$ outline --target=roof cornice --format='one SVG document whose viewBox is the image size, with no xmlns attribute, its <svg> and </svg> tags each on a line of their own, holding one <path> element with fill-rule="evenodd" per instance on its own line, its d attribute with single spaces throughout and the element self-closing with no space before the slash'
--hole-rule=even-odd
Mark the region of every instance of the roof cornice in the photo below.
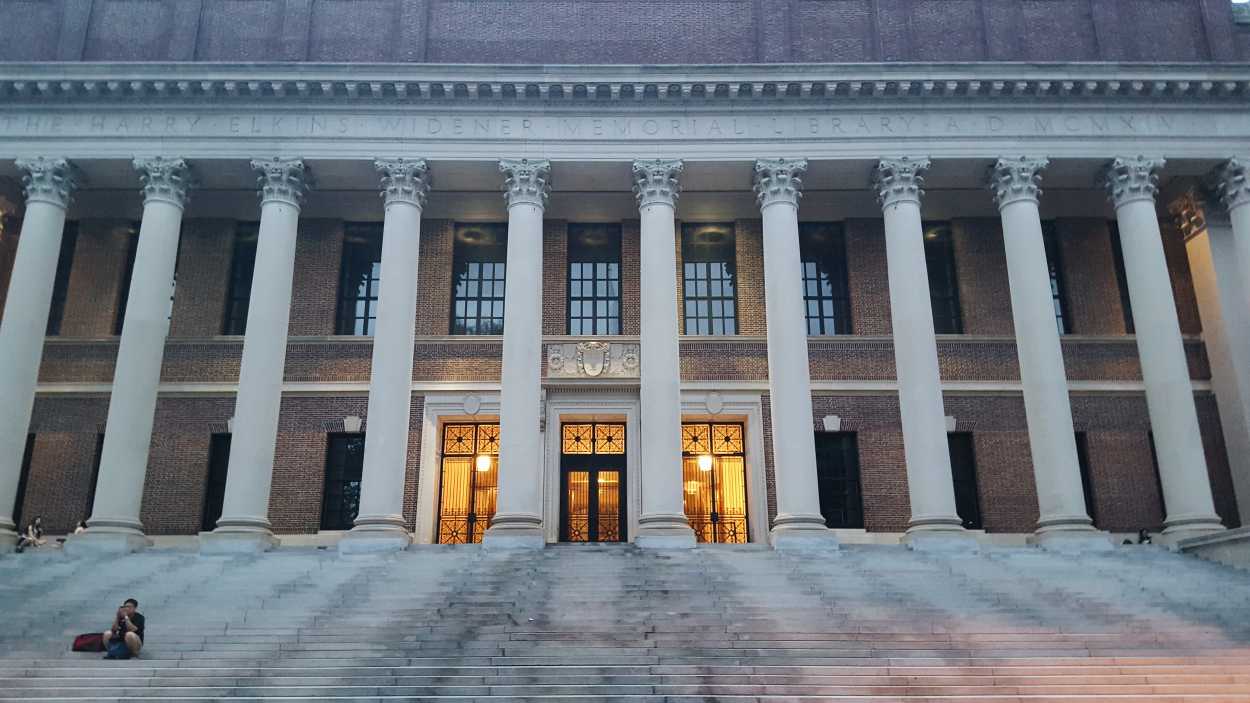
<svg viewBox="0 0 1250 703">
<path fill-rule="evenodd" d="M 1243 102 L 1250 98 L 1250 64 L 1000 63 L 777 64 L 761 65 L 582 65 L 578 66 L 273 63 L 0 63 L 0 104 L 157 103 L 214 103 L 288 101 L 383 104 L 514 103 L 592 106 L 600 103 L 683 102 L 714 104 L 779 101 L 812 101 L 816 102 L 998 99 L 1082 101 L 1132 100 L 1169 101 L 1209 100 Z"/>
</svg>

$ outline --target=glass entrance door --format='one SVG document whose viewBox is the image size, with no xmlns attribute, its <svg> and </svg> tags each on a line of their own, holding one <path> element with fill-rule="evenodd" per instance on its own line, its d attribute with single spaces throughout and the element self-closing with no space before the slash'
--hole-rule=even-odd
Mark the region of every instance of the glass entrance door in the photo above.
<svg viewBox="0 0 1250 703">
<path fill-rule="evenodd" d="M 566 423 L 562 427 L 561 488 L 561 542 L 621 542 L 626 540 L 624 501 L 625 491 L 625 425 L 620 423 Z"/>
<path fill-rule="evenodd" d="M 498 475 L 499 426 L 495 424 L 449 424 L 444 427 L 438 530 L 438 542 L 444 544 L 480 543 L 496 510 Z"/>
<path fill-rule="evenodd" d="M 688 423 L 682 425 L 683 455 L 683 489 L 685 514 L 699 542 L 726 543 L 747 543 L 748 539 L 745 462 L 742 424 L 720 423 L 716 424 Z"/>
</svg>

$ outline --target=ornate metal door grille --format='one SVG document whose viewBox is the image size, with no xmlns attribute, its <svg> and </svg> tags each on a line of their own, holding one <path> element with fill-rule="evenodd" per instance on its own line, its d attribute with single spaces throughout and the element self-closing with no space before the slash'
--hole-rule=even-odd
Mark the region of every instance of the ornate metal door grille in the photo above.
<svg viewBox="0 0 1250 703">
<path fill-rule="evenodd" d="M 625 425 L 621 423 L 565 423 L 561 429 L 561 542 L 622 542 L 627 538 L 624 519 L 625 457 Z"/>
<path fill-rule="evenodd" d="M 682 427 L 683 455 L 683 489 L 685 512 L 699 542 L 734 543 L 745 543 L 749 541 L 746 494 L 744 440 L 744 427 L 738 423 L 684 423 Z"/>
<path fill-rule="evenodd" d="M 499 424 L 449 424 L 444 427 L 438 530 L 438 542 L 448 544 L 480 543 L 496 510 L 498 474 Z"/>
</svg>

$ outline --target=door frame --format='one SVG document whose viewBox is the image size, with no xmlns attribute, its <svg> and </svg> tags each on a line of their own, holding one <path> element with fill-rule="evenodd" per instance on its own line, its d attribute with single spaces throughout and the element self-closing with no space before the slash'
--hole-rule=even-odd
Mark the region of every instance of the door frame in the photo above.
<svg viewBox="0 0 1250 703">
<path fill-rule="evenodd" d="M 683 390 L 681 396 L 681 422 L 743 422 L 744 428 L 748 534 L 750 543 L 768 544 L 770 527 L 766 471 L 764 454 L 762 393 L 749 391 Z"/>
<path fill-rule="evenodd" d="M 632 542 L 638 530 L 638 520 L 641 502 L 641 488 L 639 430 L 639 397 L 637 388 L 609 388 L 595 387 L 547 388 L 546 393 L 544 420 L 544 509 L 543 516 L 545 540 L 549 543 L 560 542 L 563 492 L 562 479 L 561 424 L 565 422 L 593 421 L 600 422 L 624 422 L 626 426 L 625 493 L 621 498 L 625 513 L 624 527 L 627 541 Z"/>
</svg>

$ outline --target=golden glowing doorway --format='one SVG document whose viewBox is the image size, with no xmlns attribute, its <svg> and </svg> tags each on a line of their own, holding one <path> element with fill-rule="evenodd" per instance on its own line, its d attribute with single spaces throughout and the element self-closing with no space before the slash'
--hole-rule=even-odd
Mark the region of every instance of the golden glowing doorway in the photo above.
<svg viewBox="0 0 1250 703">
<path fill-rule="evenodd" d="M 625 477 L 626 473 L 625 428 L 623 423 L 585 423 L 564 423 L 561 428 L 561 519 L 560 540 L 568 542 L 622 542 L 627 540 L 625 524 Z"/>
<path fill-rule="evenodd" d="M 732 543 L 747 543 L 748 538 L 744 434 L 744 426 L 739 423 L 683 423 L 682 428 L 684 509 L 688 520 L 699 542 Z"/>
<path fill-rule="evenodd" d="M 479 543 L 496 511 L 498 477 L 499 424 L 447 424 L 443 430 L 442 457 L 438 526 L 438 542 L 446 544 Z"/>
</svg>

